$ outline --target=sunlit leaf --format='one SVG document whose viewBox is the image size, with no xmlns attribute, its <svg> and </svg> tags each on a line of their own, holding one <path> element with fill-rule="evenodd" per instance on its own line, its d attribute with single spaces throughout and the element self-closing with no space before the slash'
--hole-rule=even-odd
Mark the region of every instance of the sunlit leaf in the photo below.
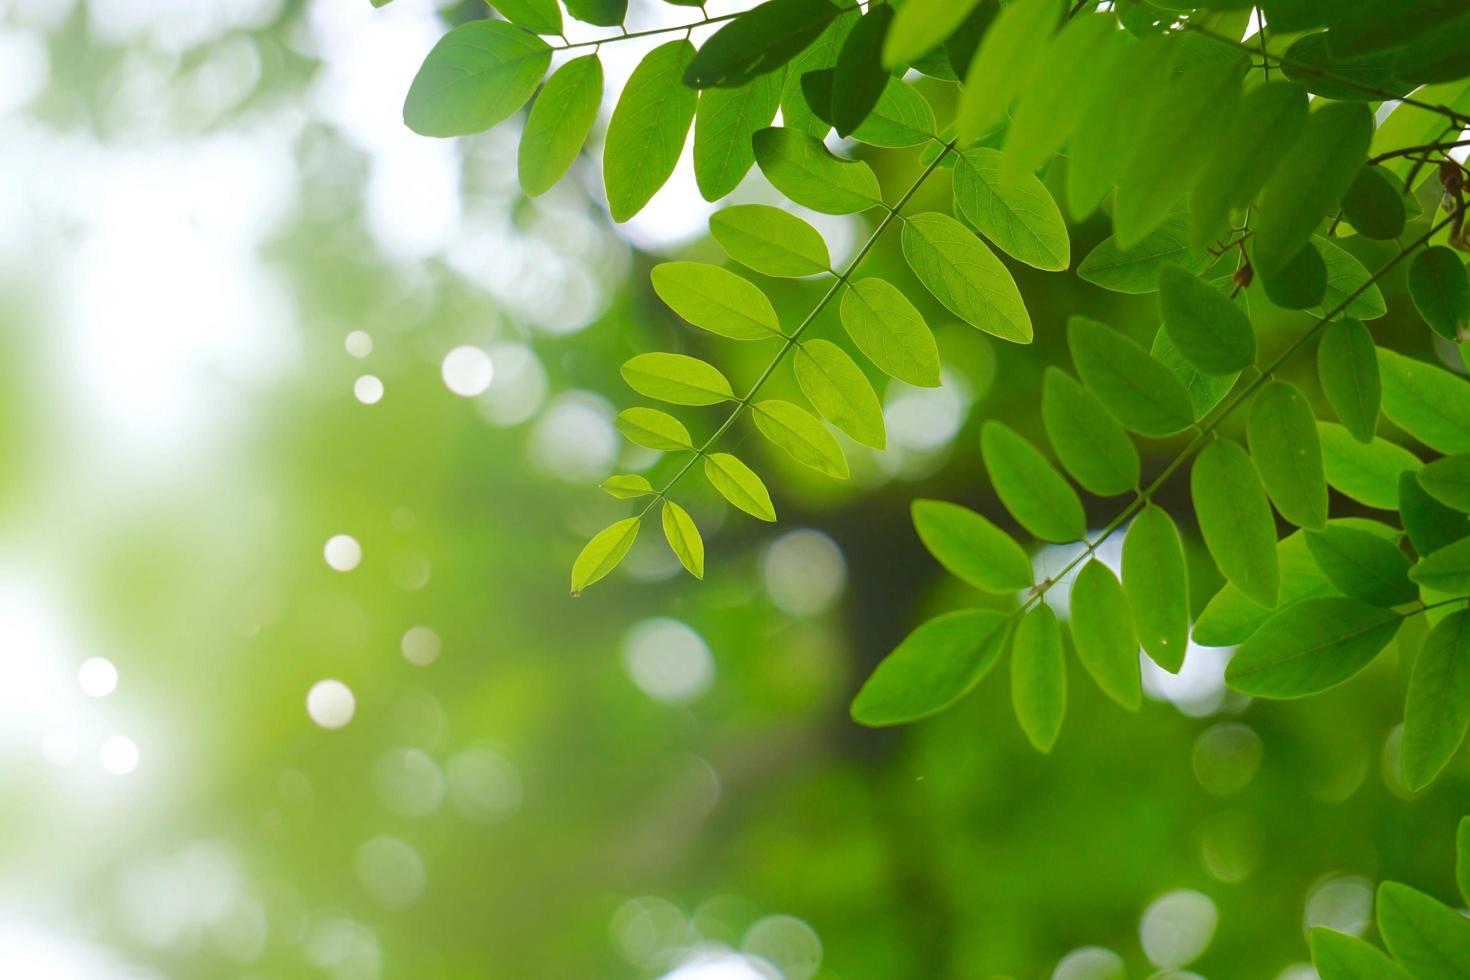
<svg viewBox="0 0 1470 980">
<path fill-rule="evenodd" d="M 1414 980 L 1411 976 L 1379 950 L 1363 940 L 1331 928 L 1319 926 L 1311 929 L 1310 942 L 1313 964 L 1321 980 Z"/>
<path fill-rule="evenodd" d="M 942 501 L 919 499 L 912 503 L 912 515 L 915 528 L 923 544 L 949 572 L 975 588 L 991 593 L 1008 593 L 1023 589 L 1032 584 L 1032 565 L 1026 554 L 1013 539 L 983 516 L 963 506 Z"/>
<path fill-rule="evenodd" d="M 537 34 L 548 35 L 559 35 L 564 31 L 560 7 L 555 0 L 487 0 L 487 2 L 508 20 Z"/>
<path fill-rule="evenodd" d="M 916 628 L 879 664 L 851 704 L 851 716 L 857 723 L 875 727 L 903 724 L 936 714 L 960 700 L 994 666 L 1003 648 L 1008 616 L 995 610 L 972 609 L 941 615 Z"/>
<path fill-rule="evenodd" d="M 1121 293 L 1136 294 L 1152 292 L 1158 290 L 1162 269 L 1173 262 L 1196 275 L 1211 265 L 1212 257 L 1202 249 L 1194 249 L 1189 245 L 1184 215 L 1177 212 L 1171 219 L 1164 222 L 1135 247 L 1127 250 L 1120 248 L 1115 237 L 1106 238 L 1084 257 L 1076 270 L 1079 277 L 1102 288 Z"/>
<path fill-rule="evenodd" d="M 730 194 L 740 183 L 755 162 L 753 134 L 771 124 L 778 106 L 784 77 L 779 73 L 759 75 L 740 87 L 707 89 L 700 94 L 694 122 L 693 158 L 696 183 L 705 201 L 716 201 Z"/>
<path fill-rule="evenodd" d="M 575 596 L 613 571 L 626 555 L 636 538 L 642 520 L 638 517 L 630 517 L 614 523 L 597 534 L 587 543 L 574 561 L 571 576 L 571 592 Z"/>
<path fill-rule="evenodd" d="M 1318 376 L 1323 392 L 1345 429 L 1359 442 L 1370 443 L 1374 437 L 1381 398 L 1381 382 L 1376 351 L 1371 334 L 1359 320 L 1343 319 L 1328 324 L 1323 331 L 1318 350 Z"/>
<path fill-rule="evenodd" d="M 1055 615 L 1047 604 L 1039 603 L 1024 616 L 1016 626 L 1012 640 L 1011 669 L 1012 704 L 1020 726 L 1034 746 L 1043 753 L 1049 752 L 1057 737 L 1066 711 L 1067 683 L 1061 628 Z"/>
<path fill-rule="evenodd" d="M 1011 273 L 977 237 L 952 217 L 928 211 L 905 220 L 902 233 L 902 248 L 906 260 L 924 286 L 952 312 L 972 325 L 988 333 L 1016 343 L 1030 343 L 1033 335 L 1031 319 Z"/>
<path fill-rule="evenodd" d="M 804 341 L 798 346 L 794 361 L 795 374 L 801 390 L 819 414 L 860 443 L 879 449 L 885 448 L 886 439 L 882 409 L 871 384 L 862 370 L 845 351 L 828 340 Z"/>
<path fill-rule="evenodd" d="M 780 323 L 770 301 L 758 287 L 740 276 L 718 266 L 692 262 L 669 262 L 656 265 L 650 274 L 654 290 L 671 309 L 693 325 L 730 339 L 741 340 L 771 339 L 782 335 Z"/>
<path fill-rule="evenodd" d="M 1144 649 L 1155 662 L 1166 670 L 1177 673 L 1183 663 L 1189 634 L 1189 592 L 1187 568 L 1181 539 L 1173 520 L 1163 508 L 1150 504 L 1140 511 L 1128 528 L 1122 551 L 1122 585 L 1132 611 L 1139 638 Z"/>
<path fill-rule="evenodd" d="M 604 185 L 612 220 L 623 223 L 638 213 L 670 177 L 678 161 L 696 111 L 698 92 L 684 85 L 681 79 L 696 50 L 688 40 L 681 39 L 657 47 L 644 57 L 625 84 L 609 122 L 604 145 Z"/>
<path fill-rule="evenodd" d="M 1183 356 L 1202 371 L 1216 375 L 1237 372 L 1254 361 L 1256 346 L 1253 328 L 1247 315 L 1220 291 L 1176 265 L 1167 265 L 1160 271 L 1159 304 L 1165 330 Z"/>
<path fill-rule="evenodd" d="M 993 485 L 1002 503 L 1022 527 L 1038 538 L 1055 542 L 1068 542 L 1082 539 L 1086 532 L 1086 521 L 1081 502 L 1076 493 L 1039 450 L 1022 436 L 1000 422 L 990 419 L 981 428 L 982 455 Z"/>
<path fill-rule="evenodd" d="M 627 11 L 627 0 L 562 0 L 569 14 L 573 17 L 584 22 L 600 26 L 617 26 L 622 23 Z"/>
<path fill-rule="evenodd" d="M 618 499 L 632 499 L 654 493 L 654 489 L 646 477 L 635 474 L 628 475 L 613 475 L 604 480 L 600 487 L 610 495 Z"/>
<path fill-rule="evenodd" d="M 1470 453 L 1470 382 L 1439 367 L 1382 348 L 1376 353 L 1382 380 L 1382 409 L 1387 418 L 1417 440 L 1438 451 L 1446 453 Z"/>
<path fill-rule="evenodd" d="M 1075 480 L 1090 492 L 1103 497 L 1124 493 L 1138 486 L 1140 473 L 1140 459 L 1136 448 L 1124 429 L 1103 406 L 1097 397 L 1060 369 L 1050 367 L 1043 373 L 1042 418 L 1048 437 L 1062 465 Z"/>
<path fill-rule="evenodd" d="M 1193 421 L 1192 403 L 1184 386 L 1172 373 L 1129 338 L 1108 326 L 1085 317 L 1075 316 L 1069 320 L 1067 338 L 1073 361 L 1083 382 L 1124 426 L 1143 435 L 1158 437 L 1170 435 L 1187 428 Z"/>
<path fill-rule="evenodd" d="M 1404 728 L 1401 746 L 1401 768 L 1406 786 L 1416 792 L 1431 782 L 1458 750 L 1470 725 L 1470 612 L 1460 608 L 1435 625 L 1424 642 L 1414 662 L 1405 705 Z"/>
<path fill-rule="evenodd" d="M 1128 710 L 1137 710 L 1141 704 L 1141 674 L 1139 658 L 1139 642 L 1134 629 L 1133 616 L 1123 589 L 1111 570 L 1097 560 L 1089 560 L 1074 580 L 1069 603 L 1071 635 L 1079 660 L 1104 693 Z"/>
<path fill-rule="evenodd" d="M 844 293 L 840 306 L 841 322 L 858 349 L 882 371 L 909 384 L 924 387 L 934 387 L 940 385 L 940 360 L 936 343 L 922 316 L 902 292 L 886 280 L 871 277 L 854 282 Z"/>
<path fill-rule="evenodd" d="M 1021 91 L 1004 144 L 1006 168 L 1012 173 L 1032 172 L 1063 144 L 1081 120 L 1090 100 L 1078 96 L 1106 75 L 1115 57 L 1127 49 L 1114 17 L 1108 14 L 1087 13 L 1071 19 L 1037 56 L 1037 67 L 1029 86 Z"/>
<path fill-rule="evenodd" d="M 899 9 L 885 38 L 882 51 L 883 64 L 891 68 L 914 61 L 939 45 L 957 29 L 980 0 L 908 0 Z"/>
<path fill-rule="evenodd" d="M 615 423 L 618 431 L 636 445 L 659 451 L 679 451 L 693 448 L 690 436 L 684 425 L 677 419 L 663 411 L 640 406 L 627 409 L 619 413 Z"/>
<path fill-rule="evenodd" d="M 824 138 L 831 126 L 825 119 L 830 117 L 830 103 L 820 115 L 809 103 L 803 89 L 803 81 L 806 75 L 818 71 L 830 71 L 834 68 L 846 39 L 861 17 L 861 10 L 854 4 L 834 18 L 814 41 L 788 64 L 781 99 L 782 125 L 820 139 Z"/>
<path fill-rule="evenodd" d="M 568 61 L 548 79 L 532 108 L 519 145 L 518 172 L 521 185 L 528 195 L 535 196 L 546 192 L 566 173 L 581 150 L 596 117 L 603 90 L 603 73 L 600 60 L 593 54 Z"/>
<path fill-rule="evenodd" d="M 1228 440 L 1216 440 L 1202 450 L 1191 468 L 1190 481 L 1191 495 L 1201 534 L 1212 558 L 1224 576 L 1247 596 L 1264 605 L 1275 606 L 1279 594 L 1280 576 L 1276 550 L 1275 523 L 1261 480 L 1249 456 L 1238 444 Z"/>
<path fill-rule="evenodd" d="M 1402 618 L 1392 610 L 1342 596 L 1306 599 L 1277 613 L 1238 648 L 1226 668 L 1225 681 L 1233 689 L 1247 695 L 1274 698 L 1295 698 L 1322 692 L 1352 677 L 1366 666 L 1394 638 Z"/>
<path fill-rule="evenodd" d="M 704 579 L 704 544 L 697 527 L 687 511 L 671 500 L 665 499 L 662 510 L 661 521 L 666 540 L 683 567 L 697 579 Z"/>
<path fill-rule="evenodd" d="M 778 277 L 801 277 L 819 274 L 830 269 L 831 261 L 825 242 L 815 228 L 789 212 L 767 205 L 749 204 L 729 207 L 716 212 L 710 219 L 711 234 L 731 257 L 757 272 Z"/>
<path fill-rule="evenodd" d="M 965 74 L 957 111 L 958 132 L 961 144 L 968 145 L 987 133 L 1005 118 L 1011 101 L 1026 87 L 1037 62 L 1036 54 L 1044 45 L 1063 13 L 1062 0 L 1014 0 L 1003 7 L 981 39 L 980 44 Z"/>
<path fill-rule="evenodd" d="M 838 441 L 819 420 L 795 404 L 778 400 L 766 400 L 753 404 L 753 417 L 756 427 L 773 443 L 785 450 L 797 461 L 837 479 L 846 479 L 850 473 L 848 465 Z"/>
<path fill-rule="evenodd" d="M 1464 261 L 1452 249 L 1436 245 L 1421 251 L 1411 262 L 1408 279 L 1410 294 L 1415 306 L 1427 324 L 1438 334 L 1452 340 L 1459 340 L 1470 319 L 1470 282 Z"/>
<path fill-rule="evenodd" d="M 1149 353 L 1179 379 L 1189 393 L 1194 418 L 1197 422 L 1212 410 L 1235 385 L 1240 373 L 1210 374 L 1201 371 L 1187 360 L 1174 345 L 1167 332 L 1161 327 L 1155 334 Z"/>
<path fill-rule="evenodd" d="M 656 352 L 636 355 L 622 365 L 621 373 L 626 383 L 635 391 L 654 399 L 675 404 L 694 406 L 712 405 L 733 398 L 733 393 L 728 382 L 718 370 L 708 363 L 686 355 Z"/>
<path fill-rule="evenodd" d="M 850 134 L 851 138 L 870 145 L 884 147 L 909 147 L 930 141 L 937 127 L 932 107 L 914 87 L 897 77 L 888 77 L 874 106 Z M 802 77 L 802 91 L 816 114 L 824 119 L 832 117 L 829 109 L 832 104 L 835 74 L 834 70 L 812 71 Z"/>
<path fill-rule="evenodd" d="M 713 453 L 705 456 L 704 471 L 709 481 L 724 498 L 737 508 L 763 521 L 775 522 L 776 516 L 768 491 L 758 476 L 739 459 L 728 453 Z"/>
<path fill-rule="evenodd" d="M 550 63 L 551 48 L 535 34 L 498 20 L 481 19 L 462 24 L 448 31 L 431 49 L 408 90 L 403 109 L 404 120 L 409 129 L 424 136 L 449 137 L 485 131 L 513 114 L 531 97 Z"/>
<path fill-rule="evenodd" d="M 1060 212 L 1044 184 L 1029 172 L 1012 175 L 1005 172 L 1002 154 L 991 148 L 974 148 L 960 153 L 953 177 L 955 208 L 994 245 L 1018 260 L 1037 268 L 1054 271 L 1066 270 L 1070 261 L 1070 245 L 1067 228 Z"/>
<path fill-rule="evenodd" d="M 1304 532 L 1297 531 L 1277 542 L 1277 551 L 1281 580 L 1278 602 L 1275 607 L 1263 605 L 1248 597 L 1228 581 L 1211 599 L 1192 628 L 1195 642 L 1207 646 L 1233 646 L 1245 641 L 1273 614 L 1275 608 L 1284 609 L 1304 599 L 1340 594 L 1322 572 L 1308 550 Z"/>
<path fill-rule="evenodd" d="M 1307 531 L 1306 538 L 1310 553 L 1330 582 L 1343 594 L 1375 605 L 1390 606 L 1413 602 L 1418 598 L 1418 590 L 1408 577 L 1409 559 L 1391 539 L 1333 521 L 1318 531 Z"/>
<path fill-rule="evenodd" d="M 1323 455 L 1324 473 L 1329 486 L 1356 501 L 1371 507 L 1393 510 L 1397 504 L 1399 475 L 1406 470 L 1418 471 L 1422 463 L 1411 452 L 1382 438 L 1375 438 L 1368 444 L 1358 442 L 1343 426 L 1319 421 L 1317 425 Z"/>
<path fill-rule="evenodd" d="M 1412 975 L 1420 980 L 1464 980 L 1470 971 L 1470 921 L 1453 909 L 1406 885 L 1395 882 L 1382 882 L 1378 889 L 1376 906 L 1378 927 L 1385 944 L 1398 962 Z"/>
<path fill-rule="evenodd" d="M 1326 522 L 1328 513 L 1328 493 L 1324 474 L 1320 442 L 1310 404 L 1300 391 L 1285 381 L 1273 380 L 1262 387 L 1254 396 L 1247 431 L 1250 454 L 1269 497 L 1283 518 L 1303 528 L 1322 528 Z"/>
<path fill-rule="evenodd" d="M 838 158 L 817 139 L 804 133 L 784 127 L 770 127 L 757 132 L 754 137 L 755 156 L 762 172 L 775 188 L 797 203 L 823 213 L 843 214 L 861 211 L 882 203 L 880 188 L 876 176 L 865 162 Z"/>
</svg>

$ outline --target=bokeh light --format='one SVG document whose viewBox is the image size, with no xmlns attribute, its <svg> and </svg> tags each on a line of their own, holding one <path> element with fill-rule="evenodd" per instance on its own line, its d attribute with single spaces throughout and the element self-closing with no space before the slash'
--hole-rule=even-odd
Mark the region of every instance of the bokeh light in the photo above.
<svg viewBox="0 0 1470 980">
<path fill-rule="evenodd" d="M 350 688 L 340 680 L 324 679 L 316 683 L 310 688 L 306 700 L 307 712 L 313 722 L 325 729 L 339 729 L 347 725 L 353 718 L 356 708 L 355 698 Z"/>
</svg>

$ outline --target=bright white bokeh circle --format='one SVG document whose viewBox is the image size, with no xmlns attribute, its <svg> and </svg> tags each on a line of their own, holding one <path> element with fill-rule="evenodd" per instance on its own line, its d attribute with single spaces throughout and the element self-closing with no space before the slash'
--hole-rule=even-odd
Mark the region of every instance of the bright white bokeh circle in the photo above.
<svg viewBox="0 0 1470 980">
<path fill-rule="evenodd" d="M 84 693 L 93 698 L 103 698 L 114 692 L 118 682 L 118 673 L 116 667 L 108 659 L 101 657 L 92 657 L 82 663 L 78 671 L 78 682 Z"/>
<path fill-rule="evenodd" d="M 318 682 L 309 690 L 306 701 L 307 712 L 312 721 L 324 729 L 334 730 L 346 726 L 352 719 L 355 713 L 355 698 L 350 688 L 341 681 L 334 679 L 325 679 Z"/>
<path fill-rule="evenodd" d="M 474 397 L 486 391 L 493 380 L 494 370 L 490 356 L 483 349 L 470 345 L 464 345 L 450 350 L 442 362 L 441 371 L 444 382 L 451 392 L 464 397 Z"/>
<path fill-rule="evenodd" d="M 114 735 L 104 739 L 100 746 L 98 756 L 102 767 L 109 773 L 120 776 L 129 774 L 137 768 L 140 760 L 140 752 L 135 742 L 126 736 Z"/>
<path fill-rule="evenodd" d="M 347 334 L 344 343 L 345 349 L 350 356 L 357 358 L 364 358 L 371 354 L 373 347 L 373 340 L 369 334 L 361 330 L 354 330 Z"/>
<path fill-rule="evenodd" d="M 362 549 L 357 540 L 350 535 L 338 534 L 328 539 L 324 547 L 324 557 L 328 565 L 334 570 L 341 572 L 351 571 L 359 565 L 362 558 Z"/>
<path fill-rule="evenodd" d="M 381 379 L 374 375 L 368 374 L 358 377 L 355 381 L 353 387 L 354 397 L 360 402 L 367 405 L 377 404 L 383 398 L 385 387 Z"/>
<path fill-rule="evenodd" d="M 440 638 L 435 630 L 427 626 L 414 626 L 405 632 L 401 642 L 402 654 L 409 663 L 421 667 L 430 665 L 439 657 L 442 647 Z"/>
<path fill-rule="evenodd" d="M 668 703 L 683 703 L 694 700 L 706 692 L 714 680 L 714 662 L 710 650 L 701 636 L 684 623 L 669 618 L 651 618 L 635 624 L 626 635 L 623 646 L 624 667 L 636 686 L 652 699 Z"/>
</svg>

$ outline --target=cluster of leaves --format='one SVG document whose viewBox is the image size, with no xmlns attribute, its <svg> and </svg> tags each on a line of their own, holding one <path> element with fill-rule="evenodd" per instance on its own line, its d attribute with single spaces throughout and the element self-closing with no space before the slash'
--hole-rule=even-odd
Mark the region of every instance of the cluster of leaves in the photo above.
<svg viewBox="0 0 1470 980">
<path fill-rule="evenodd" d="M 1129 710 L 1141 704 L 1139 647 L 1165 670 L 1178 671 L 1191 633 L 1186 566 L 1176 519 L 1151 501 L 1159 487 L 1187 462 L 1195 518 L 1206 549 L 1227 583 L 1191 628 L 1198 643 L 1238 646 L 1226 682 L 1245 694 L 1286 699 L 1320 692 L 1358 673 L 1420 612 L 1435 623 L 1416 663 L 1407 706 L 1403 764 L 1410 786 L 1424 786 L 1455 752 L 1470 719 L 1470 612 L 1451 607 L 1470 591 L 1470 384 L 1444 369 L 1377 346 L 1365 322 L 1387 313 L 1379 277 L 1407 259 L 1412 300 L 1433 332 L 1457 342 L 1470 317 L 1461 166 L 1447 155 L 1470 123 L 1470 16 L 1457 5 L 1285 0 L 1260 4 L 1264 27 L 1243 43 L 1253 7 L 1238 0 L 1119 2 L 1101 13 L 1057 0 L 774 1 L 698 24 L 722 24 L 698 49 L 687 36 L 654 47 L 632 74 L 607 125 L 602 164 L 610 214 L 620 222 L 636 214 L 671 175 L 692 126 L 697 183 L 710 201 L 727 196 L 754 165 L 790 201 L 824 214 L 879 213 L 871 235 L 840 271 L 813 226 L 781 208 L 740 204 L 715 213 L 710 232 L 734 261 L 765 277 L 825 277 L 829 285 L 800 323 L 783 325 L 757 282 L 722 266 L 672 261 L 652 270 L 653 290 L 689 324 L 730 340 L 773 344 L 770 365 L 742 395 L 715 365 L 680 353 L 642 353 L 622 365 L 626 384 L 646 398 L 681 406 L 727 406 L 726 418 L 700 443 L 674 415 L 648 406 L 624 410 L 617 426 L 634 444 L 688 458 L 661 488 L 639 475 L 613 476 L 603 488 L 642 507 L 594 536 L 574 562 L 573 592 L 613 571 L 657 504 L 668 544 L 691 574 L 703 576 L 704 548 L 697 526 L 669 493 L 695 463 L 730 504 L 762 521 L 777 519 L 769 491 L 747 464 L 713 446 L 748 410 L 757 431 L 803 464 L 840 479 L 849 466 L 827 422 L 863 446 L 884 447 L 883 415 L 866 371 L 842 345 L 803 334 L 833 300 L 853 346 L 879 371 L 917 386 L 939 384 L 939 355 L 922 313 L 897 285 L 857 272 L 878 237 L 898 222 L 903 254 L 918 281 L 957 318 L 1009 343 L 1030 343 L 1034 328 L 1013 276 L 994 250 L 1040 270 L 1066 271 L 1072 255 L 1058 195 L 1073 221 L 1108 206 L 1114 231 L 1076 266 L 1081 279 L 1123 294 L 1157 293 L 1160 327 L 1148 351 L 1107 324 L 1074 317 L 1066 336 L 1076 374 L 1047 369 L 1040 412 L 1054 458 L 999 422 L 985 425 L 980 450 L 997 494 L 1018 525 L 1041 541 L 1083 543 L 1065 626 L 1042 600 L 1061 575 L 1037 583 L 1023 545 L 986 518 L 954 503 L 917 501 L 912 512 L 920 539 L 949 571 L 981 591 L 1022 597 L 1011 612 L 974 608 L 923 623 L 876 669 L 851 708 L 858 722 L 886 726 L 927 716 L 954 704 L 1009 650 L 1016 715 L 1038 749 L 1053 745 L 1066 709 L 1064 650 L 1069 644 L 1102 691 Z M 583 149 L 602 96 L 602 72 L 595 48 L 544 79 L 564 22 L 556 0 L 492 0 L 506 20 L 476 20 L 451 30 L 431 52 L 406 97 L 405 120 L 416 132 L 443 137 L 482 130 L 515 114 L 540 87 L 520 141 L 520 181 L 531 195 L 553 186 Z M 835 154 L 824 142 L 832 131 L 875 148 L 922 147 L 923 172 L 890 204 L 869 164 Z M 1250 302 L 1315 317 L 1283 355 L 1260 365 Z M 1313 346 L 1331 420 L 1319 420 L 1307 395 L 1274 375 L 1287 359 Z M 1144 487 L 1135 436 L 1158 439 L 1194 433 L 1154 482 Z M 954 119 L 941 128 L 931 104 L 907 79 L 910 70 L 957 86 Z M 1337 239 L 1406 239 L 1395 258 L 1371 275 Z M 902 213 L 917 189 L 940 172 L 951 177 L 953 212 Z M 1077 485 L 1095 497 L 1134 494 L 1118 516 L 1091 540 Z M 788 353 L 806 406 L 756 396 Z M 592 24 L 620 24 L 623 0 L 579 0 L 565 11 Z M 1398 514 L 1398 524 L 1331 516 L 1331 489 L 1353 502 Z M 1380 415 L 1442 458 L 1429 462 L 1376 434 Z M 1092 556 L 1100 542 L 1126 526 L 1121 579 Z M 1239 409 L 1248 409 L 1244 446 L 1217 431 Z M 1379 123 L 1373 104 L 1404 100 Z M 1297 528 L 1278 542 L 1277 519 Z"/>
<path fill-rule="evenodd" d="M 1376 925 L 1387 950 L 1387 954 L 1364 940 L 1323 927 L 1314 928 L 1309 935 L 1313 964 L 1322 980 L 1456 980 L 1465 976 L 1470 959 L 1470 920 L 1451 907 L 1407 885 L 1387 880 L 1378 887 L 1376 906 Z M 1461 898 L 1470 905 L 1470 816 L 1460 821 L 1457 837 L 1456 879 Z"/>
</svg>

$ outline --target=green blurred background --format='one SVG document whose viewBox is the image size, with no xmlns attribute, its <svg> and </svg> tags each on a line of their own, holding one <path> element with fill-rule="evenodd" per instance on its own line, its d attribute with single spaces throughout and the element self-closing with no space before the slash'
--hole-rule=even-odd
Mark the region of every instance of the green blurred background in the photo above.
<svg viewBox="0 0 1470 980">
<path fill-rule="evenodd" d="M 616 378 L 620 361 L 650 348 L 704 353 L 748 385 L 771 352 L 694 335 L 651 296 L 646 270 L 666 255 L 720 260 L 687 167 L 630 226 L 609 224 L 592 158 L 542 200 L 525 201 L 514 183 L 515 125 L 453 144 L 416 138 L 400 125 L 401 93 L 445 22 L 484 10 L 404 0 L 377 12 L 361 0 L 0 0 L 0 429 L 5 465 L 0 584 L 0 976 L 22 978 L 850 978 L 1191 976 L 1306 980 L 1306 925 L 1370 932 L 1372 886 L 1390 877 L 1451 898 L 1453 825 L 1470 807 L 1470 768 L 1462 757 L 1429 791 L 1409 800 L 1394 773 L 1405 673 L 1392 651 L 1347 686 L 1302 703 L 1251 703 L 1222 690 L 1224 651 L 1194 649 L 1177 679 L 1146 668 L 1145 710 L 1125 716 L 1074 671 L 1069 715 L 1050 759 L 1032 752 L 1012 720 L 1003 669 L 952 712 L 901 731 L 860 730 L 845 714 L 856 685 L 921 615 L 978 600 L 942 576 L 911 533 L 907 503 L 921 494 L 967 502 L 1008 525 L 978 464 L 977 425 L 992 416 L 1038 438 L 1037 383 L 1046 364 L 1067 364 L 1060 331 L 1067 314 L 1089 311 L 1147 341 L 1157 325 L 1151 303 L 1013 265 L 1038 327 L 1034 347 L 1001 346 L 928 306 L 947 366 L 943 389 L 884 388 L 892 449 L 879 455 L 848 443 L 855 476 L 842 486 L 807 474 L 737 427 L 731 441 L 770 482 L 783 523 L 771 529 L 733 513 L 691 479 L 679 495 L 707 533 L 711 571 L 696 584 L 648 533 L 619 573 L 574 601 L 565 589 L 570 561 L 587 536 L 627 511 L 594 489 L 607 474 L 670 466 L 619 441 L 611 417 L 634 400 Z M 1372 325 L 1381 343 L 1412 348 L 1428 333 L 1399 312 Z M 816 299 L 819 284 L 763 282 L 791 319 Z M 872 158 L 890 192 L 912 179 L 917 154 L 891 151 Z M 820 221 L 839 257 L 866 233 L 859 219 Z M 633 0 L 631 28 L 691 15 L 653 0 Z M 604 48 L 614 93 L 646 45 Z M 893 238 L 874 251 L 870 269 L 910 284 Z M 1304 321 L 1264 317 L 1257 331 L 1279 350 Z M 1107 233 L 1102 217 L 1074 230 L 1074 261 Z M 1147 444 L 1145 468 L 1160 469 L 1177 443 Z M 757 176 L 734 200 L 776 200 Z M 914 204 L 943 207 L 943 179 Z M 1194 582 L 1198 609 L 1218 583 Z M 1371 268 L 1385 256 L 1347 243 Z M 1164 496 L 1187 515 L 1182 485 Z M 696 437 L 720 419 L 695 413 Z M 838 340 L 834 314 L 814 329 Z M 1308 362 L 1292 379 L 1314 391 Z"/>
</svg>

